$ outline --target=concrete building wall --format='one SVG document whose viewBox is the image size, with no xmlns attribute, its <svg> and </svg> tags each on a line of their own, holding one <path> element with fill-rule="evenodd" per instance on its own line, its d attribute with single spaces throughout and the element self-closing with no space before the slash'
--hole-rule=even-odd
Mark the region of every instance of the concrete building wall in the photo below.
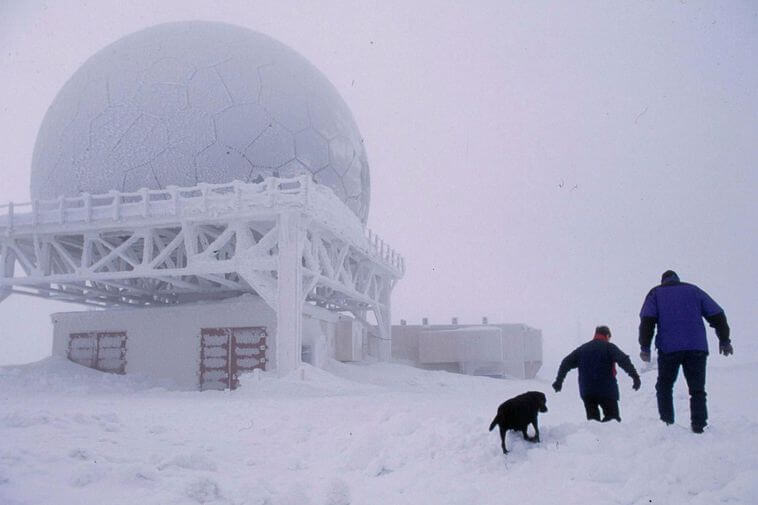
<svg viewBox="0 0 758 505">
<path fill-rule="evenodd" d="M 452 329 L 434 330 L 424 330 L 419 333 L 419 361 L 425 363 L 439 363 L 477 361 L 501 361 L 503 356 L 502 331 L 498 326 L 479 326 Z"/>
<path fill-rule="evenodd" d="M 70 334 L 85 332 L 127 332 L 125 373 L 137 373 L 172 380 L 181 388 L 196 389 L 199 383 L 201 332 L 202 328 L 248 327 L 266 327 L 266 370 L 276 371 L 276 313 L 259 298 L 254 296 L 244 296 L 239 298 L 218 302 L 167 307 L 114 309 L 58 313 L 51 315 L 54 329 L 53 355 L 67 356 Z M 334 356 L 335 327 L 338 315 L 323 309 L 306 304 L 303 317 L 303 342 L 311 347 L 311 357 L 315 359 L 314 365 L 319 366 L 327 356 Z"/>
<path fill-rule="evenodd" d="M 429 326 L 413 325 L 396 325 L 392 327 L 392 355 L 393 359 L 409 361 L 419 363 L 419 336 L 422 330 L 429 328 Z"/>
<path fill-rule="evenodd" d="M 519 378 L 533 378 L 542 365 L 542 338 L 541 331 L 521 324 L 489 324 L 485 325 L 400 325 L 392 327 L 392 355 L 394 359 L 409 361 L 424 369 L 438 369 L 477 375 L 492 375 Z"/>
</svg>

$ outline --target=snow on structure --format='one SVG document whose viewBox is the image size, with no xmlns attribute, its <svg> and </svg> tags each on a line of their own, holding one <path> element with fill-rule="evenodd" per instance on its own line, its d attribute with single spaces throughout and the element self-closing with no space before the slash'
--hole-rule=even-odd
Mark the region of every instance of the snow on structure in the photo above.
<svg viewBox="0 0 758 505">
<path fill-rule="evenodd" d="M 362 224 L 331 189 L 314 182 L 308 175 L 292 179 L 269 178 L 258 184 L 240 182 L 128 193 L 113 192 L 0 207 L 0 299 L 16 293 L 106 307 L 129 306 L 170 306 L 255 293 L 276 314 L 274 354 L 269 358 L 275 371 L 286 373 L 300 365 L 304 345 L 303 312 L 312 309 L 305 304 L 348 314 L 362 323 L 370 312 L 377 323 L 368 333 L 367 353 L 380 359 L 389 359 L 391 342 L 390 305 L 391 289 L 404 272 L 404 260 Z M 97 326 L 76 328 L 76 332 L 108 330 Z"/>
<path fill-rule="evenodd" d="M 39 130 L 32 163 L 32 203 L 0 206 L 0 301 L 12 292 L 108 308 L 107 312 L 57 315 L 56 352 L 94 368 L 118 373 L 135 371 L 174 378 L 185 385 L 196 368 L 200 337 L 201 388 L 225 374 L 228 387 L 236 371 L 261 367 L 286 375 L 304 360 L 313 363 L 338 355 L 347 360 L 362 359 L 366 353 L 383 360 L 391 357 L 390 295 L 394 284 L 404 273 L 404 260 L 366 227 L 370 192 L 369 171 L 362 139 L 348 107 L 328 80 L 299 54 L 265 35 L 223 23 L 181 22 L 155 26 L 124 37 L 93 55 L 64 85 L 47 112 Z M 228 313 L 227 305 L 180 309 L 176 306 L 235 298 L 245 294 L 240 311 L 223 321 L 204 312 Z M 316 312 L 320 321 L 349 336 L 344 343 L 328 345 L 330 331 L 305 329 Z M 183 347 L 171 357 L 176 373 L 165 373 L 162 345 Z M 141 313 L 109 310 L 121 306 L 157 307 Z M 148 348 L 157 353 L 152 362 L 140 357 Z M 152 329 L 143 327 L 141 319 L 149 314 Z"/>
<path fill-rule="evenodd" d="M 52 315 L 54 331 L 53 355 L 64 357 L 88 367 L 110 372 L 136 374 L 169 380 L 181 389 L 235 389 L 242 374 L 256 370 L 264 371 L 277 354 L 277 314 L 258 296 L 243 296 L 223 301 L 148 308 L 130 308 L 59 313 Z M 337 357 L 337 348 L 352 346 L 353 326 L 360 331 L 362 325 L 335 312 L 305 303 L 302 318 L 303 345 L 301 352 L 302 361 L 315 366 L 323 366 L 327 359 Z M 352 351 L 361 360 L 362 339 Z"/>
<path fill-rule="evenodd" d="M 394 358 L 412 361 L 418 366 L 429 369 L 440 369 L 474 375 L 503 376 L 524 379 L 530 379 L 535 377 L 542 364 L 542 331 L 520 324 L 457 325 L 457 321 L 450 325 L 399 325 L 392 328 L 392 354 Z"/>
<path fill-rule="evenodd" d="M 265 35 L 241 27 L 220 23 L 193 21 L 159 25 L 131 34 L 109 45 L 88 59 L 61 89 L 44 117 L 34 150 L 31 186 L 32 199 L 45 199 L 114 190 L 132 192 L 141 188 L 164 189 L 171 185 L 187 187 L 202 183 L 248 182 L 271 176 L 293 177 L 304 174 L 331 188 L 365 224 L 368 213 L 370 191 L 369 170 L 361 135 L 346 104 L 325 76 L 295 51 Z"/>
</svg>

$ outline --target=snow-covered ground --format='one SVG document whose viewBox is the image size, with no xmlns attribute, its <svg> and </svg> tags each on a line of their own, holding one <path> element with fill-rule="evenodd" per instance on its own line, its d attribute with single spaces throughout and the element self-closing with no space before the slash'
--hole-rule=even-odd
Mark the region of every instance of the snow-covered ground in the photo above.
<svg viewBox="0 0 758 505">
<path fill-rule="evenodd" d="M 419 370 L 399 364 L 330 365 L 328 372 L 308 367 L 286 379 L 247 377 L 237 392 L 183 392 L 145 379 L 100 374 L 55 357 L 37 363 L 0 368 L 0 504 L 182 504 L 207 503 L 291 505 L 400 504 L 675 504 L 758 504 L 758 410 L 749 385 L 758 384 L 758 363 L 710 366 L 708 379 L 710 426 L 703 436 L 688 431 L 687 395 L 681 377 L 676 390 L 677 425 L 668 427 L 657 421 L 654 393 L 655 372 L 643 373 L 643 389 L 633 393 L 629 377 L 620 376 L 622 424 L 585 422 L 573 371 L 560 395 L 549 388 L 554 370 L 545 369 L 535 381 L 510 381 Z M 486 431 L 499 403 L 529 389 L 547 393 L 549 411 L 540 417 L 542 444 L 530 444 L 511 432 L 507 457 L 501 453 L 497 431 Z"/>
</svg>

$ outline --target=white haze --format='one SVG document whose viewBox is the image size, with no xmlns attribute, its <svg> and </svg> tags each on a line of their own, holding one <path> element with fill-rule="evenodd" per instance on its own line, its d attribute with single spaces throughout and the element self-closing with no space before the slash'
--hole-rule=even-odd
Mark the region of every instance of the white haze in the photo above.
<svg viewBox="0 0 758 505">
<path fill-rule="evenodd" d="M 373 183 L 369 225 L 407 258 L 407 273 L 394 292 L 393 320 L 475 321 L 521 322 L 543 329 L 549 361 L 588 336 L 596 324 L 610 324 L 617 342 L 630 354 L 636 351 L 637 314 L 644 295 L 668 267 L 707 290 L 727 310 L 738 360 L 751 359 L 757 354 L 756 286 L 758 118 L 758 4 L 751 2 L 346 2 L 141 1 L 118 2 L 6 2 L 0 3 L 0 133 L 1 201 L 27 201 L 31 157 L 37 130 L 47 107 L 68 77 L 95 51 L 126 34 L 162 22 L 197 19 L 234 23 L 271 35 L 304 55 L 334 83 L 351 108 L 366 142 Z M 50 354 L 49 312 L 77 307 L 12 296 L 0 305 L 0 364 L 30 361 Z"/>
</svg>

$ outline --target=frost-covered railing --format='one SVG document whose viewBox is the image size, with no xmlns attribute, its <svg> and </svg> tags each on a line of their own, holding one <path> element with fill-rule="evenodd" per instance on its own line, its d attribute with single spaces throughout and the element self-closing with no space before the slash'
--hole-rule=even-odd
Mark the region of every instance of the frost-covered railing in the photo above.
<svg viewBox="0 0 758 505">
<path fill-rule="evenodd" d="M 171 217 L 188 218 L 199 216 L 219 216 L 252 210 L 279 209 L 289 207 L 303 208 L 316 219 L 333 228 L 366 254 L 403 274 L 405 270 L 404 258 L 369 229 L 364 227 L 348 207 L 328 187 L 315 183 L 308 175 L 289 179 L 270 177 L 259 183 L 246 183 L 239 181 L 223 184 L 201 184 L 191 187 L 170 186 L 163 190 L 151 190 L 144 188 L 136 192 L 111 191 L 103 194 L 84 194 L 74 197 L 62 197 L 52 200 L 39 200 L 18 204 L 11 202 L 0 206 L 0 232 L 9 235 L 23 228 L 43 226 L 105 222 L 117 222 L 132 218 L 150 219 Z"/>
</svg>

